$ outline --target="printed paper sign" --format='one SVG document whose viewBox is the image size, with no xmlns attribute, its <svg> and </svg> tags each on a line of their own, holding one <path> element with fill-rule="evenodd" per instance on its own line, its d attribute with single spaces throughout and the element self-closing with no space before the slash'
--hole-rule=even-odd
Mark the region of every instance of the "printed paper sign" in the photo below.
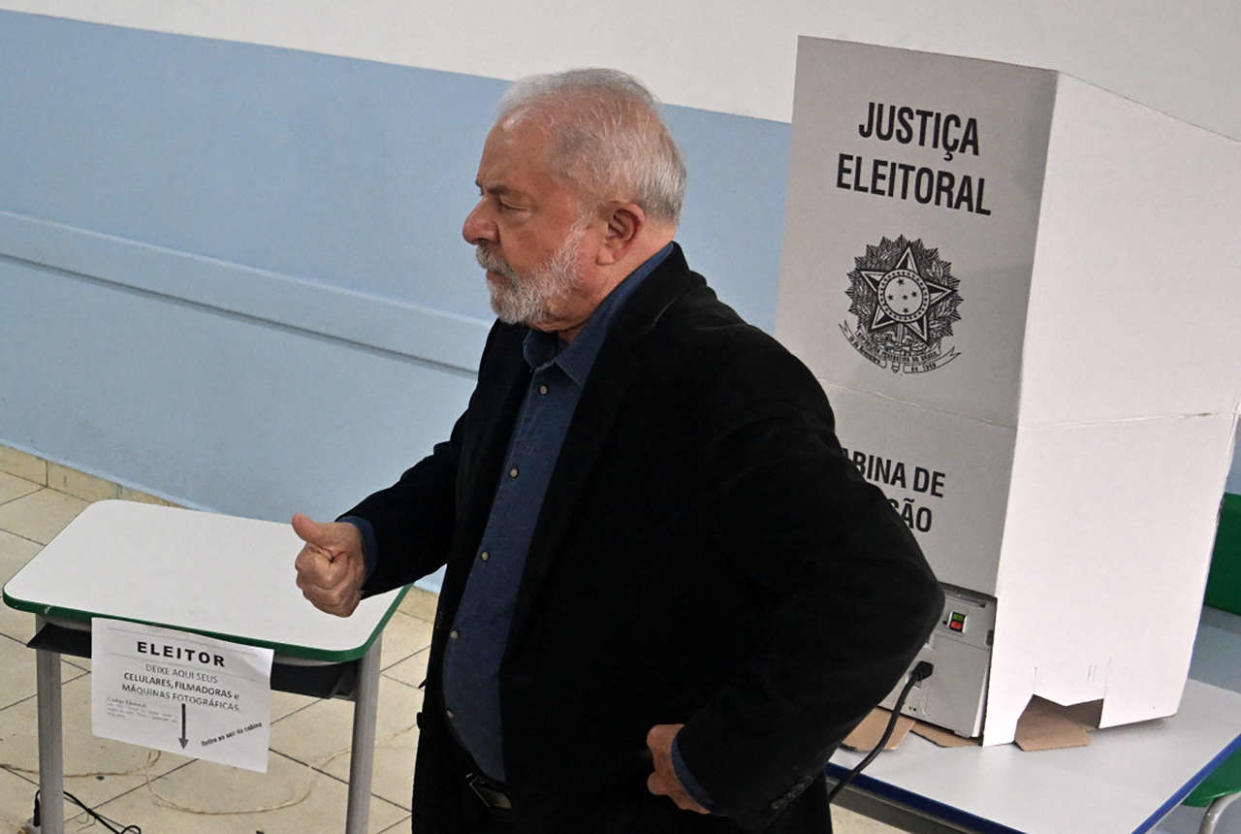
<svg viewBox="0 0 1241 834">
<path fill-rule="evenodd" d="M 92 632 L 92 728 L 95 735 L 266 773 L 270 730 L 270 681 L 273 653 L 271 649 L 241 645 L 186 632 L 116 620 L 94 618 Z"/>
</svg>

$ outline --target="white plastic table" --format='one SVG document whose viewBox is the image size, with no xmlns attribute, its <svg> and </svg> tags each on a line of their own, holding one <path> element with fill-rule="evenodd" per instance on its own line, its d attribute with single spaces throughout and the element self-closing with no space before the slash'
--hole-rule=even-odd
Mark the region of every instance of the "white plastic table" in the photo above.
<svg viewBox="0 0 1241 834">
<path fill-rule="evenodd" d="M 911 733 L 897 750 L 881 753 L 842 794 L 843 805 L 914 831 L 1024 832 L 1038 834 L 1148 832 L 1213 769 L 1241 746 L 1241 694 L 1190 679 L 1187 683 L 1180 709 L 1173 717 L 1092 731 L 1089 746 L 1027 753 L 1010 744 L 988 747 L 941 748 Z M 861 754 L 841 750 L 833 757 L 828 775 L 838 779 L 861 759 Z"/>
<path fill-rule="evenodd" d="M 161 626 L 274 649 L 272 688 L 325 697 L 345 697 L 355 701 L 346 834 L 360 834 L 367 829 L 374 746 L 381 632 L 406 591 L 399 589 L 365 599 L 351 617 L 340 618 L 315 610 L 296 587 L 293 561 L 301 546 L 290 525 L 112 499 L 90 505 L 4 586 L 3 597 L 8 606 L 37 615 L 37 632 L 30 644 L 37 652 L 39 766 L 43 834 L 62 834 L 64 823 L 60 654 L 89 655 L 91 618 L 97 616 Z"/>
</svg>

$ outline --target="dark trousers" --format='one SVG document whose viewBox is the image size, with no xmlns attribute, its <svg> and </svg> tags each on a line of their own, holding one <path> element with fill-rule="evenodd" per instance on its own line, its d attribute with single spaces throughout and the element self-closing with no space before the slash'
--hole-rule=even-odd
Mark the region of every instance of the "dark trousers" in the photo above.
<svg viewBox="0 0 1241 834">
<path fill-rule="evenodd" d="M 470 789 L 464 779 L 455 780 L 456 788 L 447 799 L 456 806 L 454 816 L 461 821 L 460 834 L 511 834 L 515 830 L 511 822 L 511 815 L 505 812 L 488 808 Z M 414 834 L 420 834 L 415 828 Z"/>
<path fill-rule="evenodd" d="M 469 788 L 466 775 L 475 769 L 472 761 L 441 726 L 425 725 L 419 748 L 433 742 L 434 756 L 421 748 L 415 778 L 413 834 L 743 834 L 743 828 L 721 816 L 705 816 L 678 809 L 668 797 L 650 795 L 644 783 L 650 768 L 635 757 L 632 766 L 618 772 L 616 779 L 587 788 L 566 786 L 563 790 L 535 791 L 528 788 L 510 789 L 513 823 L 487 807 Z M 826 812 L 826 783 L 819 779 L 771 825 L 770 834 L 831 834 Z"/>
</svg>

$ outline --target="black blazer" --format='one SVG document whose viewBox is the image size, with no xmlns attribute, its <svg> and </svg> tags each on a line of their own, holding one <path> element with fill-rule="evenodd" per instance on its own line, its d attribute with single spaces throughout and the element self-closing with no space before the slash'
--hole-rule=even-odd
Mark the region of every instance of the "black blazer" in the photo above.
<svg viewBox="0 0 1241 834">
<path fill-rule="evenodd" d="M 518 801 L 517 830 L 531 834 L 618 832 L 830 831 L 822 769 L 838 743 L 898 681 L 941 612 L 943 595 L 913 539 L 879 490 L 863 481 L 841 452 L 827 399 L 809 371 L 780 345 L 722 304 L 676 249 L 620 309 L 579 400 L 537 522 L 500 676 L 506 771 Z M 369 595 L 413 580 L 447 564 L 433 635 L 414 790 L 414 829 L 420 834 L 457 830 L 449 801 L 464 767 L 447 731 L 439 689 L 443 646 L 485 526 L 510 433 L 530 375 L 520 348 L 527 328 L 496 323 L 488 337 L 474 394 L 448 439 L 393 484 L 348 512 L 371 521 L 378 544 L 378 565 L 365 590 Z M 645 734 L 653 724 L 686 722 L 678 743 L 688 766 L 718 806 L 719 817 L 696 816 L 646 792 Z"/>
</svg>

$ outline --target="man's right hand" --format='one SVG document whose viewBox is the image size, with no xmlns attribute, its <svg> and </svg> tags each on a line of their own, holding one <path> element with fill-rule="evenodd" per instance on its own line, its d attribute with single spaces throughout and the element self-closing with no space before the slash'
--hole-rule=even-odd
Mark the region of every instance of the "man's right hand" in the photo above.
<svg viewBox="0 0 1241 834">
<path fill-rule="evenodd" d="M 292 518 L 293 531 L 306 543 L 296 558 L 297 585 L 309 601 L 320 610 L 339 616 L 349 616 L 359 603 L 366 573 L 361 533 L 355 525 L 345 522 L 319 523 L 300 513 Z"/>
</svg>

